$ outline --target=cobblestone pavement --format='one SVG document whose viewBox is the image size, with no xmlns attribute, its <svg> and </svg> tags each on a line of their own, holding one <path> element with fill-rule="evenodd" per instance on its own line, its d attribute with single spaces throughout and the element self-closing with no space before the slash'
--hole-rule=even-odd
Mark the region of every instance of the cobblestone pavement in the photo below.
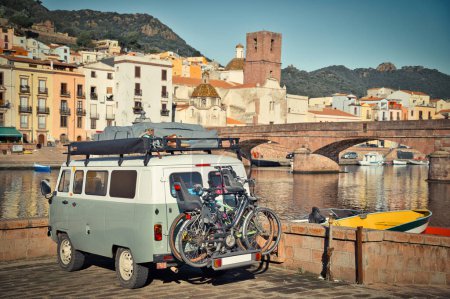
<svg viewBox="0 0 450 299">
<path fill-rule="evenodd" d="M 111 260 L 95 258 L 92 266 L 80 271 L 69 273 L 61 270 L 54 259 L 0 263 L 0 298 L 67 298 L 117 297 L 136 298 L 148 297 L 157 298 L 294 298 L 450 298 L 450 289 L 445 287 L 411 286 L 361 286 L 338 282 L 327 282 L 312 276 L 297 273 L 271 266 L 266 267 L 231 270 L 222 276 L 217 278 L 205 277 L 198 271 L 189 267 L 181 268 L 179 273 L 175 274 L 169 270 L 155 270 L 152 282 L 143 288 L 135 290 L 124 289 L 120 287 L 116 279 Z"/>
</svg>

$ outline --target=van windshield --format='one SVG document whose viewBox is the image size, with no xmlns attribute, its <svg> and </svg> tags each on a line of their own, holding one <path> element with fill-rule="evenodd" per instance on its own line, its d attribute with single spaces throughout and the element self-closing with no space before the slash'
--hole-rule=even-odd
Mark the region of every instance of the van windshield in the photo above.
<svg viewBox="0 0 450 299">
<path fill-rule="evenodd" d="M 198 172 L 182 172 L 178 173 L 172 173 L 169 178 L 170 184 L 171 195 L 176 198 L 176 192 L 173 186 L 175 182 L 179 182 L 184 183 L 188 190 L 191 194 L 195 194 L 193 190 L 194 185 L 195 185 L 199 184 L 203 186 L 201 174 Z"/>
</svg>

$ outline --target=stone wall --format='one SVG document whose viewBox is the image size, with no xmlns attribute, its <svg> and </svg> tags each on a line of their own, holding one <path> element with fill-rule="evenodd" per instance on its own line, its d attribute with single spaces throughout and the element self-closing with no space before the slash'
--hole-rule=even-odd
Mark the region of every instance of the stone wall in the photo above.
<svg viewBox="0 0 450 299">
<path fill-rule="evenodd" d="M 364 284 L 376 283 L 391 284 L 395 283 L 402 284 L 431 284 L 450 285 L 450 237 L 446 237 L 386 231 L 363 230 L 363 280 Z M 283 237 L 277 255 L 272 256 L 274 261 L 281 262 L 283 267 L 316 274 L 324 274 L 327 244 L 326 239 L 327 231 L 325 227 L 316 224 L 284 223 L 283 228 Z M 334 249 L 331 262 L 331 272 L 334 279 L 356 282 L 356 258 L 355 249 L 356 229 L 333 227 L 333 240 L 330 245 Z"/>
</svg>

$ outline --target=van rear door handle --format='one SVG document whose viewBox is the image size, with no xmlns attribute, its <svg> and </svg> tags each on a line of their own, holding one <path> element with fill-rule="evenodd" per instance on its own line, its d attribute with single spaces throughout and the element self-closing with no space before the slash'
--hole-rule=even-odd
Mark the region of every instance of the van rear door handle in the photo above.
<svg viewBox="0 0 450 299">
<path fill-rule="evenodd" d="M 67 200 L 63 200 L 62 203 L 64 204 L 68 204 L 68 201 Z"/>
</svg>

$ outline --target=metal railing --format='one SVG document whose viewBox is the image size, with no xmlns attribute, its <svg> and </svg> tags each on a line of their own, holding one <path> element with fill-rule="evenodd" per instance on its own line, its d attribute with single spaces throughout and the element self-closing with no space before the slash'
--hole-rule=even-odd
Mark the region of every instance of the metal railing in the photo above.
<svg viewBox="0 0 450 299">
<path fill-rule="evenodd" d="M 23 93 L 30 93 L 30 86 L 26 85 L 21 85 L 20 88 L 20 92 Z"/>
<path fill-rule="evenodd" d="M 39 107 L 38 105 L 37 110 L 37 114 L 48 114 L 50 113 L 49 108 L 50 107 Z"/>
<path fill-rule="evenodd" d="M 22 113 L 32 113 L 32 107 L 30 106 L 25 106 L 19 105 L 19 112 Z"/>
<path fill-rule="evenodd" d="M 64 90 L 60 90 L 60 95 L 63 97 L 70 97 L 71 93 L 70 95 L 70 91 Z"/>
<path fill-rule="evenodd" d="M 77 98 L 81 98 L 84 99 L 85 97 L 85 93 L 83 92 L 77 92 L 76 96 Z"/>
<path fill-rule="evenodd" d="M 39 87 L 38 90 L 38 94 L 43 95 L 47 95 L 48 93 L 48 88 L 44 87 L 46 88 Z"/>
<path fill-rule="evenodd" d="M 144 109 L 140 106 L 137 106 L 133 107 L 133 112 L 136 114 L 140 114 L 143 110 Z"/>
<path fill-rule="evenodd" d="M 134 91 L 134 95 L 137 96 L 142 96 L 142 89 L 135 89 Z"/>
<path fill-rule="evenodd" d="M 86 116 L 86 110 L 81 108 L 77 108 L 76 115 L 79 116 Z"/>
<path fill-rule="evenodd" d="M 98 98 L 98 97 L 97 93 L 91 93 L 90 96 L 91 100 L 97 100 Z"/>
<path fill-rule="evenodd" d="M 71 111 L 70 108 L 60 108 L 60 114 L 63 115 L 71 115 Z"/>
<path fill-rule="evenodd" d="M 159 112 L 161 112 L 161 116 L 169 116 L 170 114 L 170 110 L 165 109 L 167 110 L 165 110 L 163 109 Z"/>
<path fill-rule="evenodd" d="M 164 98 L 168 98 L 169 97 L 169 93 L 167 92 L 161 92 L 161 97 Z"/>
</svg>

